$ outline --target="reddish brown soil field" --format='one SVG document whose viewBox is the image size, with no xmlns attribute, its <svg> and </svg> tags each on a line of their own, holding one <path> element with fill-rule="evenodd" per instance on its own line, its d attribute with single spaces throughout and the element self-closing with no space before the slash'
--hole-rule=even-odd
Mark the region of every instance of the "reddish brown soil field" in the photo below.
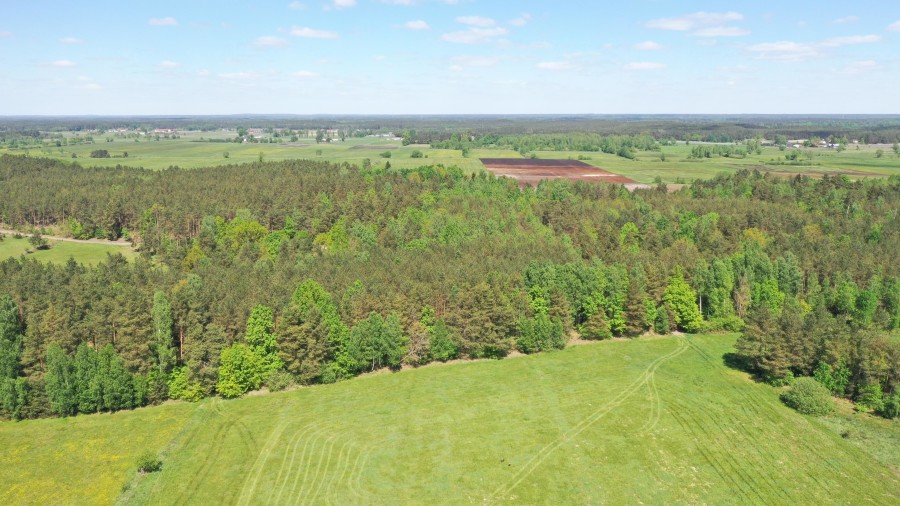
<svg viewBox="0 0 900 506">
<path fill-rule="evenodd" d="M 597 168 L 578 160 L 517 159 L 513 158 L 482 158 L 481 161 L 486 169 L 498 176 L 505 176 L 517 179 L 520 186 L 536 186 L 538 182 L 542 180 L 562 178 L 579 181 L 607 182 L 615 184 L 638 185 L 638 183 L 632 179 Z"/>
</svg>

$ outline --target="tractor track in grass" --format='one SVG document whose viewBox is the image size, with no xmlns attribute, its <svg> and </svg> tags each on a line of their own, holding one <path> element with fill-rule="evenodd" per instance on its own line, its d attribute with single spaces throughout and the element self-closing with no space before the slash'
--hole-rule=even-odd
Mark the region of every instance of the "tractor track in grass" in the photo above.
<svg viewBox="0 0 900 506">
<path fill-rule="evenodd" d="M 639 377 L 609 402 L 583 418 L 571 428 L 553 441 L 544 446 L 534 455 L 505 483 L 499 486 L 487 499 L 492 500 L 509 493 L 517 487 L 527 478 L 545 461 L 547 457 L 564 444 L 571 441 L 596 422 L 621 405 L 636 392 L 642 388 L 661 364 L 678 356 L 687 350 L 688 346 L 684 338 L 677 338 L 678 347 L 673 351 L 656 359 L 641 373 Z"/>
</svg>

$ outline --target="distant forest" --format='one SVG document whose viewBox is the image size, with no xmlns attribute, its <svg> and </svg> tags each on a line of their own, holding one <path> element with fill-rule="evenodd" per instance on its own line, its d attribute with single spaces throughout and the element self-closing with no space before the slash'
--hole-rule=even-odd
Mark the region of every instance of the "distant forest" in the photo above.
<svg viewBox="0 0 900 506">
<path fill-rule="evenodd" d="M 900 116 L 884 115 L 722 115 L 535 115 L 507 116 L 478 115 L 436 116 L 280 116 L 251 115 L 245 116 L 79 117 L 6 117 L 0 130 L 0 140 L 23 136 L 39 137 L 47 132 L 105 130 L 117 128 L 143 129 L 170 128 L 206 131 L 246 128 L 281 128 L 297 130 L 330 128 L 371 133 L 407 133 L 410 142 L 431 144 L 451 140 L 454 134 L 466 138 L 523 134 L 549 134 L 579 132 L 603 135 L 646 135 L 659 140 L 668 139 L 713 142 L 738 142 L 758 137 L 774 141 L 780 139 L 833 138 L 854 139 L 866 144 L 900 142 Z"/>
<path fill-rule="evenodd" d="M 743 331 L 735 361 L 768 382 L 781 383 L 798 376 L 816 376 L 836 394 L 888 415 L 900 399 L 900 312 L 900 176 L 854 182 L 845 177 L 787 178 L 747 171 L 695 183 L 674 194 L 662 187 L 630 193 L 620 186 L 553 181 L 523 190 L 512 180 L 433 165 L 411 170 L 371 169 L 309 161 L 270 162 L 197 169 L 90 168 L 41 158 L 1 156 L 0 169 L 0 222 L 26 230 L 55 224 L 74 237 L 129 238 L 142 252 L 133 262 L 113 255 L 97 266 L 53 265 L 18 257 L 0 262 L 0 411 L 4 417 L 23 418 L 124 409 L 174 398 L 194 400 L 210 395 L 238 396 L 254 388 L 339 381 L 381 367 L 397 368 L 459 358 L 500 358 L 516 350 L 528 354 L 562 347 L 572 331 L 587 339 L 671 332 Z"/>
</svg>

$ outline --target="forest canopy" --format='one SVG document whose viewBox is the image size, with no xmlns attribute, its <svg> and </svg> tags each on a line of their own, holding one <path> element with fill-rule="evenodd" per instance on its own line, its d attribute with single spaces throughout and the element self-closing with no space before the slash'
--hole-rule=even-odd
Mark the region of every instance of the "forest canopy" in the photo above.
<svg viewBox="0 0 900 506">
<path fill-rule="evenodd" d="M 92 168 L 37 158 L 2 156 L 0 166 L 0 222 L 20 228 L 56 226 L 75 237 L 130 238 L 142 252 L 134 262 L 112 255 L 97 266 L 48 264 L 17 258 L 0 261 L 0 411 L 10 419 L 114 410 L 175 398 L 193 400 L 216 394 L 233 397 L 266 384 L 288 380 L 303 384 L 338 381 L 369 370 L 457 358 L 502 357 L 515 350 L 530 353 L 560 348 L 571 331 L 595 339 L 655 332 L 745 331 L 737 346 L 741 364 L 771 382 L 789 382 L 794 376 L 814 376 L 838 394 L 882 412 L 895 401 L 900 373 L 900 321 L 900 178 L 852 181 L 845 177 L 782 178 L 749 170 L 697 182 L 674 194 L 662 188 L 629 192 L 620 186 L 556 181 L 521 190 L 515 181 L 436 165 L 395 171 L 308 161 L 263 162 L 201 169 L 152 171 L 128 167 Z"/>
</svg>

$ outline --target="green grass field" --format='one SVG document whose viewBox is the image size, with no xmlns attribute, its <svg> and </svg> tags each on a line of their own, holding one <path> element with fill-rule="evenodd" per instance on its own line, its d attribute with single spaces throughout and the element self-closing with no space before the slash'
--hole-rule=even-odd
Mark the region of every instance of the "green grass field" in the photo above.
<svg viewBox="0 0 900 506">
<path fill-rule="evenodd" d="M 227 401 L 212 398 L 196 405 L 174 404 L 123 413 L 1 424 L 0 504 L 33 503 L 240 504 L 326 503 L 345 504 L 499 503 L 544 504 L 700 503 L 711 504 L 896 504 L 900 497 L 900 427 L 863 415 L 840 414 L 823 420 L 801 416 L 779 403 L 775 388 L 751 382 L 747 375 L 724 366 L 722 356 L 733 348 L 734 335 L 651 338 L 571 347 L 559 352 L 503 360 L 432 366 L 393 374 L 375 374 L 342 383 Z M 162 454 L 162 472 L 140 476 L 134 472 L 134 461 L 147 448 Z M 839 434 L 848 423 L 857 427 L 848 440 Z"/>
<path fill-rule="evenodd" d="M 472 149 L 466 158 L 457 150 L 434 149 L 426 145 L 401 146 L 399 141 L 380 138 L 347 138 L 345 142 L 315 144 L 315 139 L 302 139 L 292 144 L 214 143 L 198 141 L 204 136 L 224 138 L 235 134 L 189 132 L 179 139 L 154 141 L 145 138 L 135 143 L 133 139 L 116 139 L 110 143 L 99 139 L 95 143 L 40 149 L 0 151 L 35 156 L 47 156 L 70 162 L 73 152 L 79 164 L 102 166 L 128 165 L 159 169 L 175 166 L 188 168 L 257 161 L 261 153 L 264 160 L 307 159 L 322 160 L 339 163 L 345 162 L 360 165 L 367 157 L 375 167 L 390 161 L 392 168 L 412 168 L 427 164 L 455 165 L 470 173 L 482 170 L 481 157 L 522 157 L 518 152 L 504 149 Z M 661 161 L 658 152 L 639 152 L 635 161 L 598 152 L 540 151 L 535 153 L 539 158 L 550 159 L 585 157 L 587 163 L 626 176 L 643 183 L 651 183 L 657 176 L 670 183 L 679 180 L 689 182 L 697 178 L 708 178 L 722 172 L 732 172 L 745 168 L 765 170 L 788 175 L 798 174 L 849 173 L 852 178 L 900 174 L 900 160 L 888 146 L 853 146 L 842 152 L 823 148 L 802 149 L 813 157 L 804 161 L 804 165 L 776 165 L 772 161 L 784 162 L 785 153 L 774 147 L 765 147 L 760 155 L 750 155 L 745 158 L 718 158 L 695 160 L 689 158 L 691 146 L 681 144 L 661 148 L 667 160 Z M 89 157 L 91 150 L 106 148 L 114 158 L 96 159 Z M 429 158 L 410 158 L 414 150 L 420 151 Z M 390 159 L 381 158 L 380 154 L 389 150 L 392 154 Z M 884 151 L 882 158 L 876 158 L 877 148 Z M 128 152 L 128 158 L 120 158 L 124 152 Z"/>
<path fill-rule="evenodd" d="M 0 260 L 12 257 L 24 257 L 38 260 L 44 262 L 63 264 L 67 262 L 69 258 L 74 258 L 76 262 L 86 264 L 96 264 L 105 259 L 108 254 L 119 253 L 129 258 L 136 256 L 136 252 L 131 247 L 96 243 L 79 243 L 64 241 L 56 241 L 50 240 L 51 247 L 46 250 L 39 250 L 29 253 L 33 249 L 26 238 L 18 239 L 8 235 L 0 243 Z"/>
</svg>

